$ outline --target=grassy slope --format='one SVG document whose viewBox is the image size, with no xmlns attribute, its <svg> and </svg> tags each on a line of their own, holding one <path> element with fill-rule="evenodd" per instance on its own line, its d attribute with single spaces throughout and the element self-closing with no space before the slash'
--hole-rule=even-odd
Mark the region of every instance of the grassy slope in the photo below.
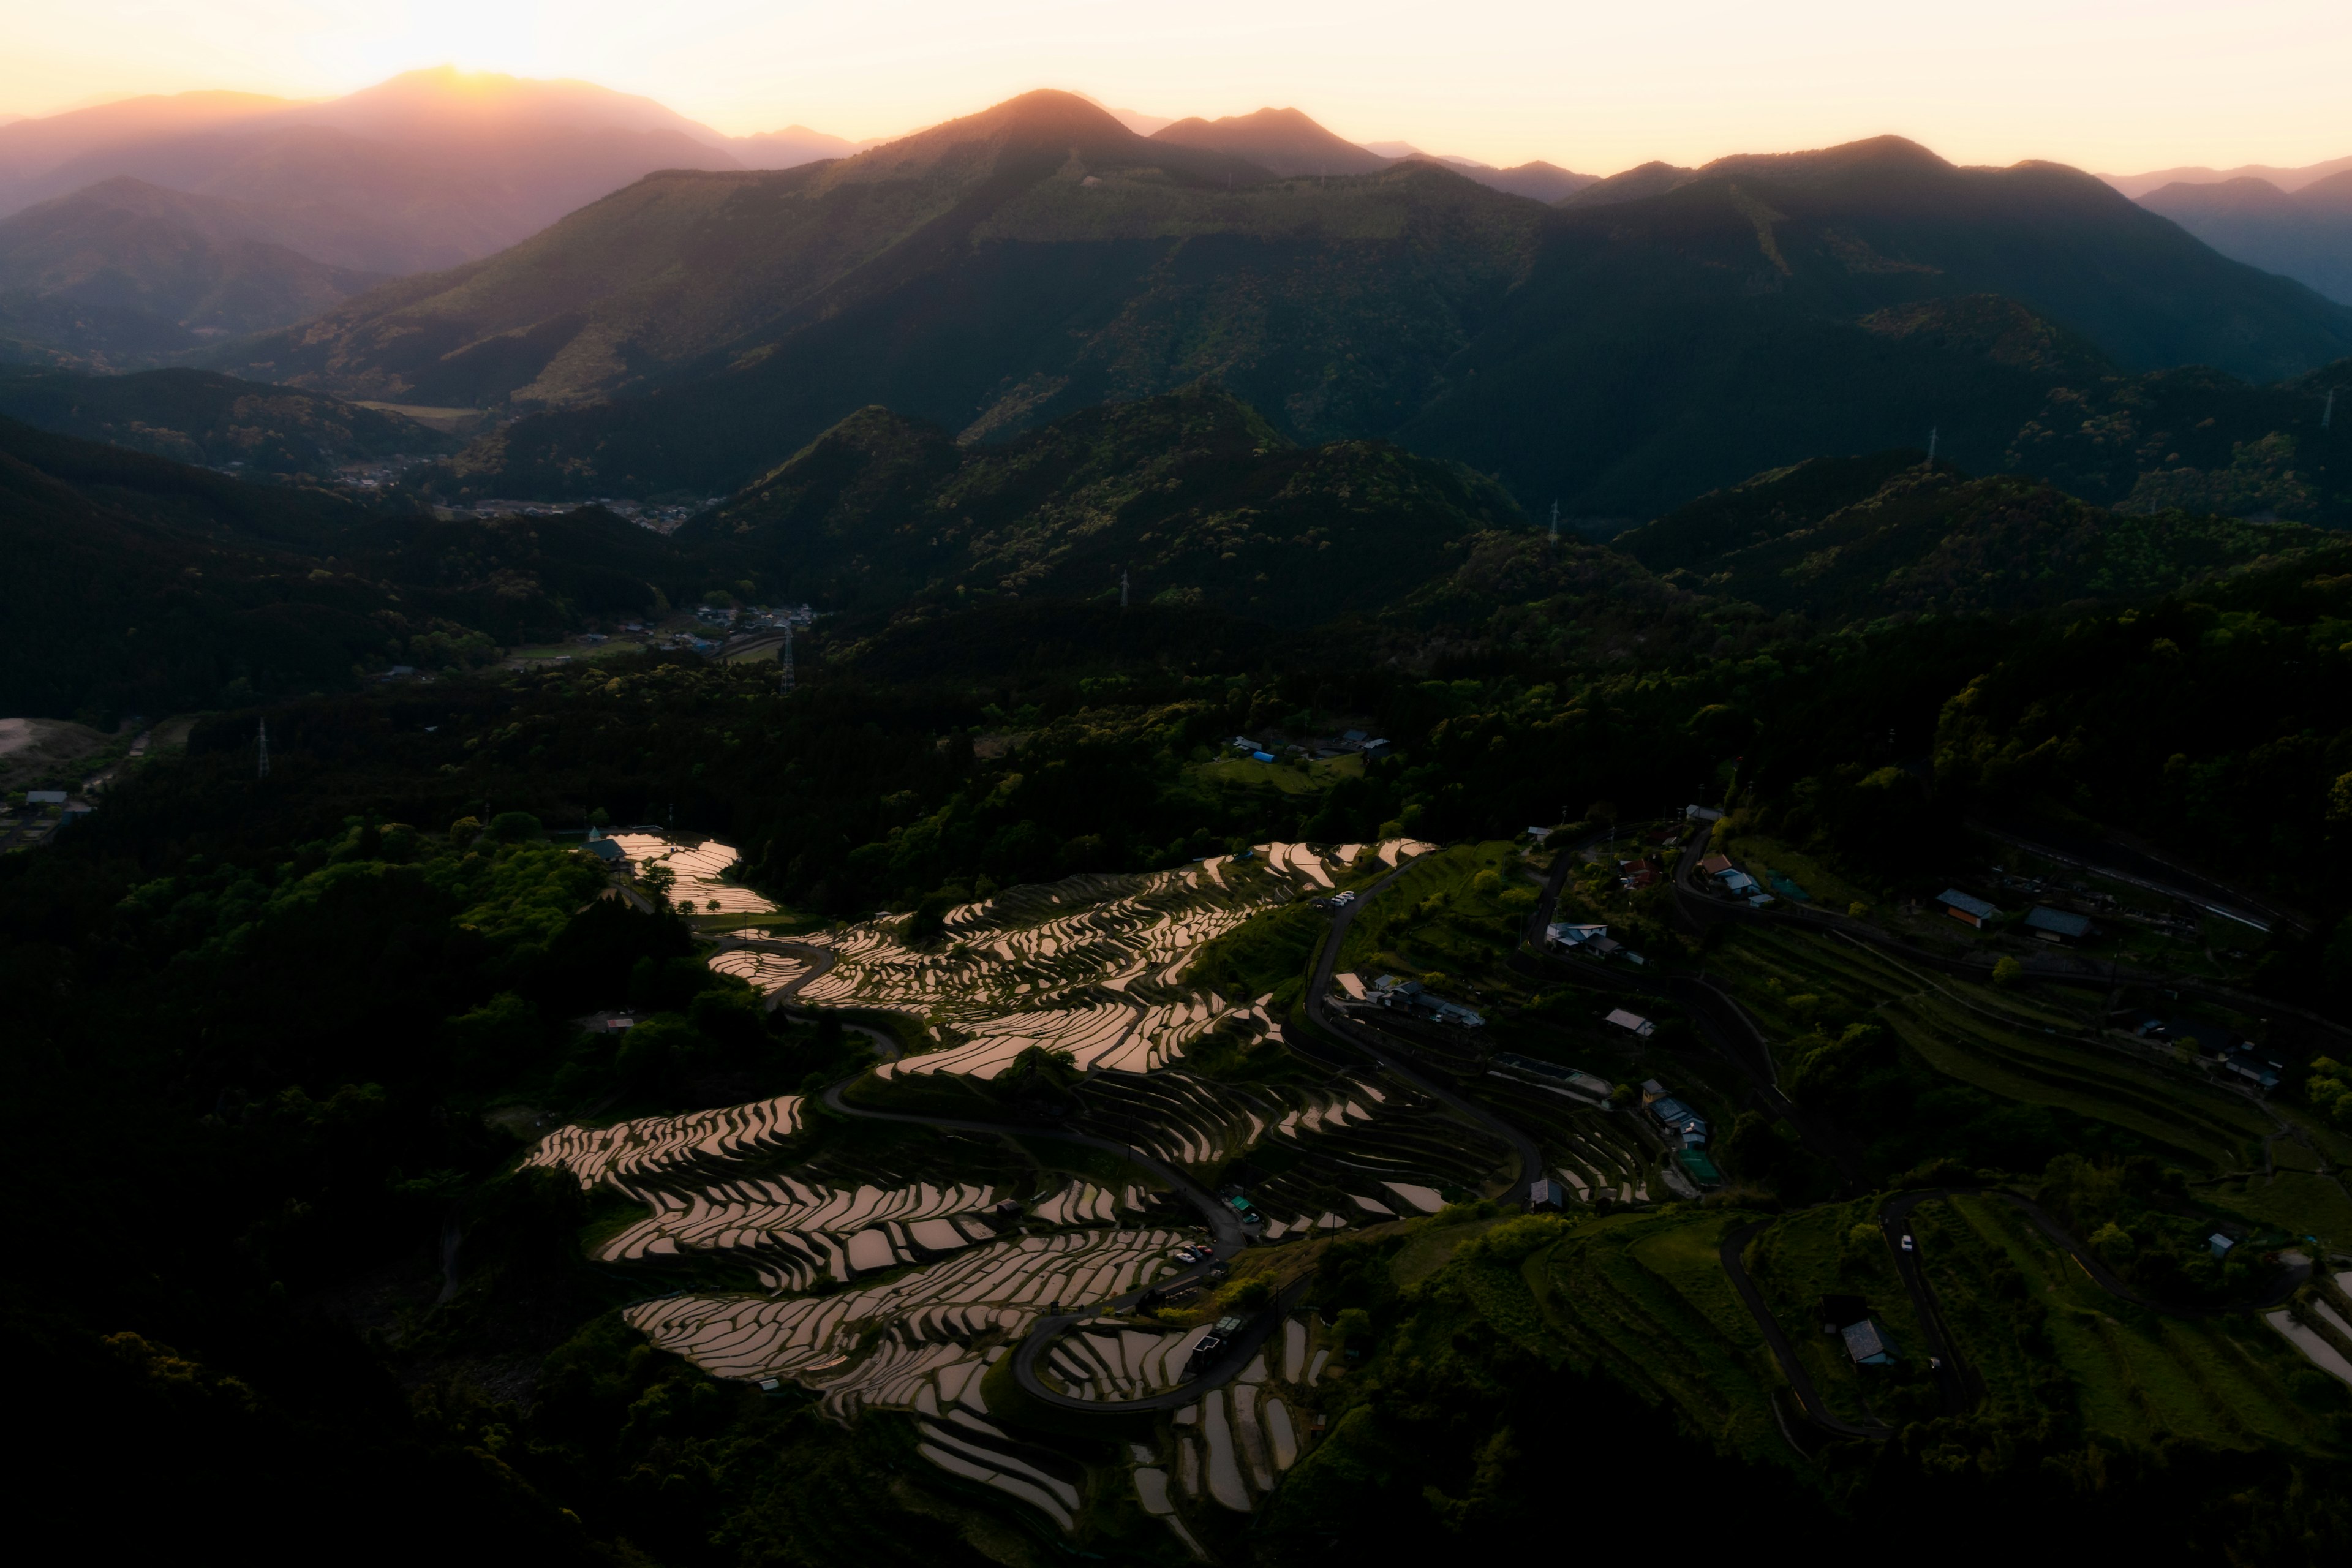
<svg viewBox="0 0 2352 1568">
<path fill-rule="evenodd" d="M 2285 1380 L 2305 1364 L 2295 1352 L 2248 1313 L 2189 1320 L 2157 1314 L 2116 1301 L 2094 1287 L 2074 1266 L 1996 1198 L 1963 1197 L 1919 1210 L 1921 1246 L 1934 1265 L 1941 1300 L 1964 1353 L 1984 1372 L 1997 1401 L 2028 1411 L 2038 1397 L 2033 1365 L 1991 1316 L 1976 1305 L 1995 1259 L 2022 1275 L 2028 1298 L 2044 1307 L 2049 1351 L 2066 1381 L 2086 1428 L 2142 1446 L 2173 1435 L 2244 1448 L 2275 1443 L 2303 1447 L 2325 1441 L 2326 1428 L 2296 1405 Z"/>
</svg>

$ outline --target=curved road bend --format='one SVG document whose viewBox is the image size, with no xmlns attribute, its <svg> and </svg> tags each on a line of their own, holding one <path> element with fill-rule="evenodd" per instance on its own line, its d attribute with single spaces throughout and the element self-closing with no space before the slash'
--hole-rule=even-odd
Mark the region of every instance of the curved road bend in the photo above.
<svg viewBox="0 0 2352 1568">
<path fill-rule="evenodd" d="M 1883 1202 L 1878 1215 L 1881 1231 L 1911 1300 L 1930 1355 L 1937 1363 L 1935 1375 L 1948 1415 L 1963 1415 L 1984 1395 L 1981 1381 L 1961 1357 L 1943 1321 L 1939 1300 L 1925 1274 L 1920 1253 L 1902 1250 L 1901 1238 L 1913 1233 L 1909 1216 L 1920 1202 L 1951 1195 L 1945 1188 L 1899 1194 Z"/>
<path fill-rule="evenodd" d="M 1045 1387 L 1035 1368 L 1053 1341 L 1069 1327 L 1095 1314 L 1092 1310 L 1042 1319 L 1015 1352 L 1013 1374 L 1024 1394 L 1058 1408 L 1099 1415 L 1176 1409 L 1198 1401 L 1204 1393 L 1231 1382 L 1246 1369 L 1276 1326 L 1282 1322 L 1311 1283 L 1311 1275 L 1292 1282 L 1269 1306 L 1260 1310 L 1220 1353 L 1218 1360 L 1202 1373 L 1160 1394 L 1120 1401 L 1080 1399 Z"/>
<path fill-rule="evenodd" d="M 1360 890 L 1356 900 L 1334 912 L 1322 951 L 1309 982 L 1306 1008 L 1310 1021 L 1372 1058 L 1381 1068 L 1496 1137 L 1510 1147 L 1520 1162 L 1519 1191 L 1524 1195 L 1535 1182 L 1546 1178 L 1547 1167 L 1538 1146 L 1530 1136 L 1460 1095 L 1436 1084 L 1398 1060 L 1374 1033 L 1326 1005 L 1339 953 L 1354 917 L 1369 900 L 1385 889 L 1412 863 L 1408 860 Z"/>
<path fill-rule="evenodd" d="M 1160 1289 L 1203 1279 L 1213 1262 L 1234 1257 L 1247 1242 L 1236 1214 L 1176 1168 L 1150 1154 L 1108 1139 L 1066 1131 L 869 1110 L 846 1103 L 842 1093 L 856 1077 L 827 1087 L 821 1098 L 830 1109 L 849 1117 L 994 1135 L 1021 1134 L 1057 1139 L 1113 1153 L 1153 1173 L 1200 1210 L 1213 1237 L 1212 1258 L 1152 1287 Z M 1033 1327 L 1016 1355 L 1014 1374 L 1025 1393 L 1055 1407 L 1097 1415 L 1175 1407 L 1236 1376 L 1248 1363 L 1248 1356 L 1230 1352 L 1203 1374 L 1166 1394 L 1145 1400 L 1116 1403 L 1078 1399 L 1047 1388 L 1036 1375 L 1035 1363 L 1046 1346 L 1071 1324 L 1101 1312 L 1130 1310 L 1146 1293 L 1138 1289 L 1075 1312 L 1043 1318 Z M 1266 1312 L 1234 1342 L 1254 1352 L 1281 1313 Z M 1293 1285 L 1292 1300 L 1303 1283 Z"/>
<path fill-rule="evenodd" d="M 1881 1426 L 1864 1426 L 1846 1421 L 1830 1411 L 1784 1331 L 1780 1328 L 1745 1268 L 1741 1256 L 1747 1244 L 1771 1221 L 1759 1221 L 1728 1233 L 1719 1247 L 1719 1258 L 1725 1271 L 1758 1324 L 1807 1417 L 1817 1426 L 1838 1436 L 1883 1441 L 1894 1436 L 1893 1429 Z"/>
</svg>

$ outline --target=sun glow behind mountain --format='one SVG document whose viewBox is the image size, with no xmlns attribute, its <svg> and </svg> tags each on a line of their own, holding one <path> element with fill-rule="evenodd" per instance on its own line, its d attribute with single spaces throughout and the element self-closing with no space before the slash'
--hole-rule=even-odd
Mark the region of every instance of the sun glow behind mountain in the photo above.
<svg viewBox="0 0 2352 1568">
<path fill-rule="evenodd" d="M 1608 4 L 1465 0 L 1443 15 L 1396 0 L 1200 0 L 1187 7 L 1024 0 L 978 6 L 942 0 L 877 0 L 851 9 L 800 1 L 685 0 L 656 8 L 617 0 L 308 0 L 299 6 L 215 0 L 161 9 L 136 0 L 98 0 L 37 10 L 17 0 L 0 61 L 0 110 L 42 114 L 95 98 L 220 87 L 320 99 L 426 65 L 583 79 L 656 99 L 690 118 L 738 135 L 798 122 L 854 138 L 898 134 L 1041 85 L 1061 85 L 1155 114 L 1213 117 L 1295 103 L 1348 139 L 1396 140 L 1504 165 L 1538 158 L 1604 172 L 1655 157 L 1691 164 L 1730 151 L 1822 145 L 1891 130 L 1977 163 L 2046 157 L 2094 168 L 2310 162 L 2343 153 L 2342 82 L 2352 79 L 2352 16 L 2318 0 L 2256 0 L 2225 8 L 2183 0 L 2149 0 L 2125 12 L 2101 0 L 1990 0 L 1961 14 L 1826 0 L 1762 10 L 1738 0 L 1692 0 L 1671 16 Z"/>
</svg>

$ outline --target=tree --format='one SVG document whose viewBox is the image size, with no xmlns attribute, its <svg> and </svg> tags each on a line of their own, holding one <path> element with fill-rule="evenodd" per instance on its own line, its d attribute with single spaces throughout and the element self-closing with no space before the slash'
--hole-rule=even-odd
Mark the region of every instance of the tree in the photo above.
<svg viewBox="0 0 2352 1568">
<path fill-rule="evenodd" d="M 2003 956 L 1995 963 L 1991 973 L 1992 983 L 2004 987 L 2014 987 L 2022 981 L 2024 974 L 2023 965 L 2014 957 Z"/>
<path fill-rule="evenodd" d="M 641 874 L 639 880 L 646 892 L 658 908 L 667 908 L 676 883 L 676 871 L 667 865 L 656 863 Z"/>
</svg>

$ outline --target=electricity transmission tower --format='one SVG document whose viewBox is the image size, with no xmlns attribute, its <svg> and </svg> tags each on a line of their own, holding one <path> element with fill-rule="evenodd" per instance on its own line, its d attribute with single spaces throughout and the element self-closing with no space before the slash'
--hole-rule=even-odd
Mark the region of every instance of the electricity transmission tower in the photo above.
<svg viewBox="0 0 2352 1568">
<path fill-rule="evenodd" d="M 1559 537 L 1559 504 L 1556 500 L 1552 504 L 1550 516 L 1549 537 L 1551 542 L 1556 542 Z"/>
<path fill-rule="evenodd" d="M 788 695 L 795 689 L 796 679 L 792 625 L 788 620 L 783 627 L 783 641 L 781 653 L 781 677 L 782 691 Z"/>
<path fill-rule="evenodd" d="M 269 752 L 267 732 L 266 719 L 259 721 L 258 733 L 257 778 L 267 779 L 270 773 Z"/>
</svg>

